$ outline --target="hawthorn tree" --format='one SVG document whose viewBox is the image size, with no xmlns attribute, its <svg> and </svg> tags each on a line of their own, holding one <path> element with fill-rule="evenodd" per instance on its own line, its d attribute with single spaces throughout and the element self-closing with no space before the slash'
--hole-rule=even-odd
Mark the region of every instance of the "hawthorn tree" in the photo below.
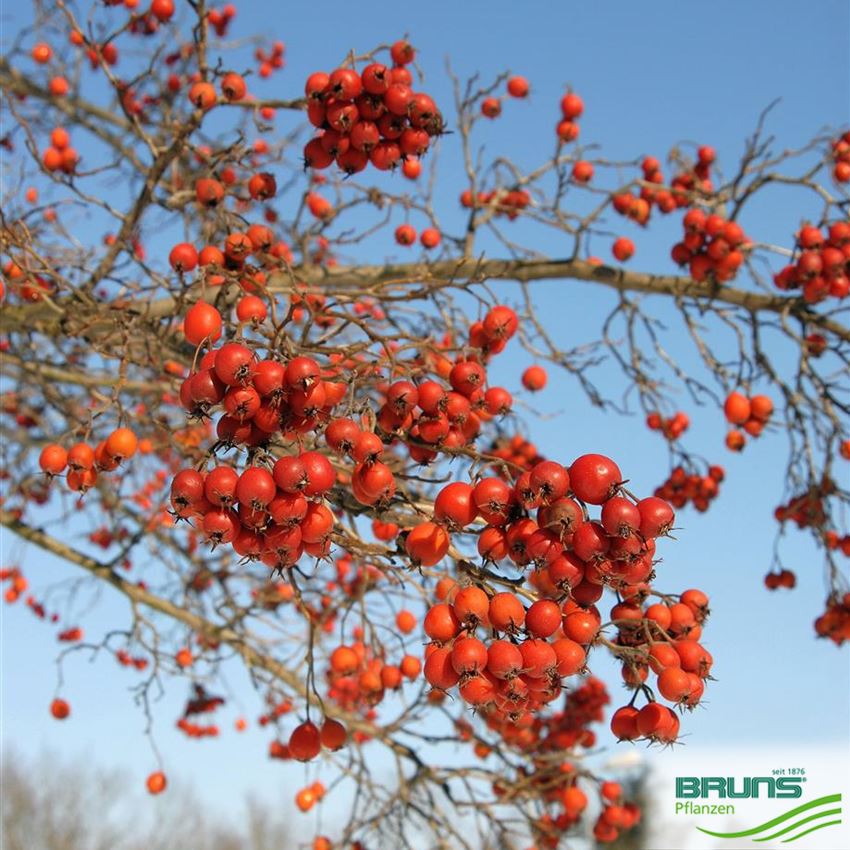
<svg viewBox="0 0 850 850">
<path fill-rule="evenodd" d="M 369 847 L 391 835 L 400 846 L 549 847 L 586 828 L 604 843 L 637 825 L 641 811 L 617 783 L 594 775 L 583 761 L 612 698 L 590 670 L 597 653 L 617 658 L 632 696 L 610 718 L 614 738 L 672 744 L 705 690 L 713 659 L 701 642 L 710 600 L 700 589 L 675 587 L 660 556 L 675 563 L 675 510 L 706 511 L 722 487 L 724 468 L 684 447 L 689 418 L 673 399 L 726 416 L 728 450 L 785 431 L 789 460 L 768 587 L 794 586 L 778 541 L 794 525 L 811 533 L 824 552 L 829 586 L 815 630 L 839 644 L 850 636 L 850 597 L 841 567 L 850 539 L 840 524 L 850 447 L 847 413 L 850 134 L 831 130 L 798 150 L 776 151 L 763 115 L 736 164 L 724 172 L 710 146 L 675 146 L 665 162 L 636 149 L 634 161 L 611 161 L 581 138 L 582 94 L 568 90 L 552 111 L 552 155 L 530 171 L 476 147 L 476 127 L 530 92 L 524 77 L 454 80 L 454 103 L 435 103 L 408 41 L 360 46 L 300 82 L 280 77 L 289 99 L 255 97 L 252 83 L 281 73 L 285 46 L 257 37 L 253 67 L 231 68 L 228 36 L 236 10 L 194 2 L 124 0 L 79 10 L 63 2 L 38 3 L 35 25 L 21 30 L 0 62 L 4 123 L 2 371 L 3 526 L 127 598 L 126 618 L 98 642 L 88 641 L 79 624 L 60 622 L 65 653 L 92 647 L 139 671 L 142 708 L 150 690 L 182 678 L 193 684 L 179 727 L 191 738 L 218 735 L 216 681 L 223 666 L 243 663 L 259 693 L 271 758 L 322 759 L 327 778 L 297 791 L 296 804 L 305 812 L 348 785 L 354 803 L 338 835 L 314 837 L 313 848 Z M 655 493 L 631 492 L 628 455 L 542 458 L 507 389 L 488 380 L 488 367 L 525 348 L 536 361 L 521 377 L 526 393 L 543 390 L 549 369 L 564 370 L 591 404 L 616 414 L 639 409 L 670 450 Z M 535 284 L 571 280 L 611 306 L 594 342 L 563 350 L 533 303 Z M 768 188 L 816 199 L 818 216 L 802 222 L 790 207 L 786 242 L 768 245 L 745 220 L 754 198 Z M 681 221 L 681 238 L 670 246 L 679 274 L 638 270 L 634 233 L 666 215 Z M 40 618 L 58 620 L 46 602 L 28 594 L 28 563 L 3 565 L 7 603 L 23 600 Z M 458 146 L 468 182 L 462 187 L 440 184 L 434 149 Z M 518 224 L 558 235 L 565 254 L 551 258 L 511 236 Z M 397 769 L 395 783 L 377 783 L 368 766 L 379 748 Z M 595 380 L 602 360 L 618 366 L 623 383 L 615 397 Z M 466 225 L 455 234 L 441 226 L 439 209 L 459 203 Z M 438 755 L 444 741 L 468 743 L 467 758 L 448 765 Z M 687 373 L 670 344 L 691 346 L 703 369 Z M 146 780 L 151 795 L 167 791 L 167 757 Z M 58 692 L 50 713 L 62 721 L 73 706 Z M 345 255 L 369 248 L 376 261 L 351 265 Z M 676 328 L 652 312 L 662 300 L 672 307 Z M 411 262 L 379 262 L 388 249 L 411 253 Z M 70 527 L 87 529 L 88 544 L 69 544 Z M 609 244 L 611 257 L 592 257 L 590 244 Z M 295 118 L 285 134 L 274 123 L 286 112 Z M 80 85 L 87 67 L 99 85 Z"/>
</svg>

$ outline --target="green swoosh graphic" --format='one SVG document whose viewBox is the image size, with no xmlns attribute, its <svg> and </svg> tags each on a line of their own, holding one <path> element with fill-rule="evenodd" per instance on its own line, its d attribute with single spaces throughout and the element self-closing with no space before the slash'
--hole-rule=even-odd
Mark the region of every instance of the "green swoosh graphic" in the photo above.
<svg viewBox="0 0 850 850">
<path fill-rule="evenodd" d="M 821 811 L 807 817 L 788 826 L 773 834 L 758 838 L 754 838 L 753 841 L 760 842 L 771 840 L 792 831 L 805 824 L 823 817 L 835 815 L 840 815 L 842 812 L 841 808 L 835 808 Z"/>
<path fill-rule="evenodd" d="M 712 836 L 722 838 L 736 838 L 750 836 L 771 828 L 811 809 L 823 805 L 841 802 L 841 793 L 822 797 L 797 807 L 771 820 L 760 825 L 744 831 L 727 833 L 711 831 L 697 826 L 699 831 Z"/>
<path fill-rule="evenodd" d="M 787 839 L 784 839 L 782 843 L 787 843 L 795 841 L 817 830 L 834 825 L 840 825 L 842 821 L 840 819 L 820 824 L 809 829 L 797 835 Z"/>
</svg>

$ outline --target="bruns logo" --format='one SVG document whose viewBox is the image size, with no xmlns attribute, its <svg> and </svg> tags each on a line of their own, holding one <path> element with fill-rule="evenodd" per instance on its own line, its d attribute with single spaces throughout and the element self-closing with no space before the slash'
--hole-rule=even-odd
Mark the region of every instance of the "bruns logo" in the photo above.
<svg viewBox="0 0 850 850">
<path fill-rule="evenodd" d="M 763 797 L 772 798 L 798 798 L 802 796 L 802 788 L 803 778 L 798 776 L 790 777 L 769 777 L 764 776 L 739 778 L 729 777 L 676 777 L 676 797 L 686 799 L 709 798 L 713 795 L 720 799 L 746 799 Z"/>
</svg>

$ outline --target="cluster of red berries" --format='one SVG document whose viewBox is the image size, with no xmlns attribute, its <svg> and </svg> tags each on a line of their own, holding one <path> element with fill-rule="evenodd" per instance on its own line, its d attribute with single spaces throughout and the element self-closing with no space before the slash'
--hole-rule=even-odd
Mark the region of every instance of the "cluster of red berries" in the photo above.
<svg viewBox="0 0 850 850">
<path fill-rule="evenodd" d="M 764 578 L 764 584 L 767 589 L 774 590 L 781 588 L 793 589 L 796 585 L 796 574 L 792 571 L 784 568 L 777 572 L 768 572 Z"/>
<path fill-rule="evenodd" d="M 432 643 L 426 652 L 425 677 L 433 687 L 445 690 L 458 685 L 461 697 L 472 706 L 483 707 L 512 720 L 538 711 L 561 693 L 561 679 L 583 669 L 586 646 L 593 642 L 602 624 L 593 603 L 601 597 L 605 584 L 625 591 L 652 578 L 656 538 L 667 533 L 675 520 L 672 507 L 660 498 L 650 497 L 636 503 L 621 494 L 622 474 L 612 459 L 599 455 L 583 455 L 568 468 L 554 461 L 543 461 L 520 475 L 513 487 L 500 478 L 484 478 L 474 485 L 454 481 L 442 489 L 434 502 L 434 519 L 411 530 L 405 545 L 413 560 L 432 567 L 448 552 L 451 532 L 465 532 L 479 517 L 486 524 L 477 537 L 480 557 L 495 564 L 509 559 L 517 569 L 535 568 L 530 580 L 540 597 L 527 608 L 517 595 L 505 591 L 492 596 L 476 585 L 455 589 L 447 600 L 431 607 L 423 625 Z M 587 505 L 602 506 L 599 521 L 589 519 Z M 479 626 L 500 638 L 476 637 Z M 526 514 L 536 510 L 536 522 Z"/>
<path fill-rule="evenodd" d="M 76 642 L 82 640 L 83 636 L 83 630 L 79 627 L 70 627 L 72 628 L 65 629 L 59 632 L 56 639 L 61 642 Z"/>
<path fill-rule="evenodd" d="M 289 440 L 325 425 L 325 440 L 332 451 L 356 462 L 350 480 L 353 495 L 364 505 L 386 503 L 395 493 L 394 473 L 381 460 L 386 440 L 348 418 L 331 419 L 333 407 L 343 398 L 345 387 L 336 370 L 323 370 L 313 358 L 297 357 L 285 365 L 275 360 L 258 360 L 250 347 L 232 342 L 211 350 L 202 357 L 197 371 L 183 381 L 179 398 L 190 415 L 205 416 L 222 407 L 224 413 L 215 425 L 220 444 L 259 448 L 279 433 Z M 257 464 L 240 473 L 229 466 L 219 466 L 207 473 L 190 469 L 181 471 L 172 483 L 172 506 L 180 518 L 197 517 L 212 543 L 231 543 L 241 556 L 261 557 L 267 565 L 278 568 L 292 566 L 304 551 L 317 556 L 326 554 L 334 517 L 321 498 L 336 481 L 336 474 L 327 456 L 314 451 L 277 459 L 272 470 Z M 484 390 L 485 370 L 474 358 L 444 364 L 452 390 L 447 392 L 438 381 L 398 381 L 386 387 L 386 401 L 377 413 L 377 427 L 387 440 L 403 435 L 415 460 L 427 463 L 436 456 L 435 447 L 463 446 L 477 436 L 482 417 L 500 415 L 510 408 L 511 395 L 498 386 Z M 519 324 L 515 312 L 505 307 L 495 307 L 471 329 L 470 343 L 486 358 L 502 351 Z M 196 345 L 220 337 L 222 320 L 217 310 L 203 301 L 192 306 L 183 324 L 187 340 Z"/>
<path fill-rule="evenodd" d="M 518 469 L 522 471 L 527 471 L 546 458 L 539 454 L 536 444 L 517 434 L 510 438 L 504 437 L 498 438 L 491 444 L 486 453 L 502 460 L 508 464 L 508 470 L 503 464 L 495 463 L 491 467 L 495 473 L 505 478 L 514 478 L 511 469 Z"/>
<path fill-rule="evenodd" d="M 269 706 L 268 711 L 258 717 L 258 726 L 264 727 L 281 717 L 291 712 L 293 708 L 293 704 L 291 700 L 287 699 L 276 701 L 272 695 L 267 695 L 267 702 Z M 289 758 L 288 750 L 285 756 L 281 757 Z"/>
<path fill-rule="evenodd" d="M 831 154 L 834 164 L 833 171 L 833 175 L 836 181 L 840 183 L 845 183 L 850 182 L 850 131 L 846 131 L 843 135 L 832 142 L 831 149 Z"/>
<path fill-rule="evenodd" d="M 424 380 L 417 384 L 404 380 L 397 381 L 386 388 L 385 400 L 377 414 L 377 428 L 389 439 L 396 437 L 408 440 L 409 455 L 418 462 L 427 463 L 434 459 L 438 448 L 453 449 L 471 443 L 478 435 L 482 421 L 503 415 L 511 409 L 512 395 L 502 387 L 485 388 L 487 374 L 483 363 L 503 350 L 518 328 L 518 318 L 512 309 L 500 305 L 492 308 L 484 318 L 470 327 L 469 346 L 479 352 L 468 357 L 459 356 L 453 360 L 440 356 L 431 361 L 437 374 L 447 379 L 450 386 L 448 390 L 437 380 Z M 350 451 L 351 433 L 340 444 L 345 453 Z M 352 484 L 359 474 L 356 468 Z M 328 440 L 335 452 L 339 449 Z"/>
<path fill-rule="evenodd" d="M 556 126 L 556 134 L 561 143 L 569 143 L 574 141 L 578 138 L 580 130 L 578 120 L 584 112 L 584 103 L 580 96 L 570 91 L 562 97 L 560 103 L 562 118 Z"/>
<path fill-rule="evenodd" d="M 637 194 L 630 192 L 619 192 L 612 197 L 612 204 L 615 211 L 642 226 L 647 224 L 651 216 L 652 208 L 656 207 L 662 214 L 668 214 L 678 209 L 691 205 L 689 194 L 697 190 L 707 195 L 713 190 L 709 178 L 710 168 L 716 157 L 714 149 L 705 145 L 698 148 L 696 162 L 692 168 L 679 173 L 672 178 L 670 189 L 653 187 L 663 185 L 665 181 L 659 160 L 653 156 L 645 156 L 641 164 L 643 185 Z M 574 177 L 582 182 L 588 181 L 594 172 L 590 163 L 577 163 L 574 167 Z M 676 254 L 687 262 L 691 261 L 681 249 L 675 248 Z M 580 166 L 580 174 L 576 177 L 575 170 Z M 720 253 L 720 246 L 714 250 Z"/>
<path fill-rule="evenodd" d="M 589 794 L 579 785 L 580 775 L 574 764 L 552 758 L 577 746 L 588 748 L 595 746 L 596 734 L 589 726 L 604 720 L 604 708 L 610 701 L 605 685 L 597 678 L 589 676 L 568 693 L 562 709 L 544 717 L 526 718 L 525 722 L 517 724 L 504 723 L 492 714 L 484 714 L 487 725 L 501 735 L 506 745 L 530 757 L 532 768 L 518 771 L 513 783 L 501 778 L 494 781 L 493 790 L 496 800 L 503 801 L 524 797 L 535 797 L 554 807 L 532 822 L 532 831 L 537 847 L 554 849 L 559 845 L 565 833 L 576 825 L 590 806 Z M 600 810 L 593 827 L 594 838 L 601 842 L 615 841 L 621 831 L 631 829 L 639 822 L 641 814 L 638 805 L 623 800 L 623 790 L 619 783 L 607 781 L 599 784 L 598 791 Z M 475 752 L 485 758 L 492 751 L 478 743 Z M 463 740 L 463 729 L 458 732 Z"/>
<path fill-rule="evenodd" d="M 349 712 L 359 711 L 367 720 L 374 720 L 377 715 L 373 708 L 382 702 L 386 691 L 397 691 L 405 680 L 415 681 L 421 673 L 422 663 L 415 655 L 404 655 L 398 664 L 389 664 L 364 644 L 361 629 L 356 628 L 353 641 L 338 646 L 331 652 L 327 674 L 328 698 Z M 400 633 L 409 633 L 416 627 L 416 619 L 410 612 L 401 611 L 396 620 Z"/>
<path fill-rule="evenodd" d="M 121 666 L 132 667 L 137 670 L 141 671 L 147 668 L 149 661 L 145 658 L 140 656 L 136 657 L 131 656 L 128 650 L 120 649 L 115 652 L 116 659 Z"/>
<path fill-rule="evenodd" d="M 404 224 L 397 227 L 395 231 L 395 240 L 399 245 L 410 246 L 416 242 L 417 238 L 417 233 L 414 227 L 409 224 Z M 441 239 L 441 235 L 438 229 L 429 227 L 422 230 L 419 236 L 419 240 L 422 246 L 429 250 L 439 246 Z"/>
<path fill-rule="evenodd" d="M 50 172 L 61 171 L 67 174 L 73 174 L 79 161 L 79 154 L 70 144 L 70 134 L 64 128 L 58 127 L 51 132 L 51 144 L 44 151 L 42 158 L 42 163 L 45 169 Z"/>
<path fill-rule="evenodd" d="M 11 291 L 15 292 L 24 302 L 34 303 L 43 300 L 45 294 L 49 294 L 55 289 L 51 282 L 39 274 L 25 272 L 15 261 L 9 260 L 3 265 L 3 273 L 9 283 Z M 2 281 L 0 281 L 0 300 L 5 296 L 5 288 Z"/>
<path fill-rule="evenodd" d="M 744 261 L 748 245 L 747 237 L 740 225 L 713 213 L 708 215 L 699 208 L 691 208 L 683 217 L 684 238 L 673 246 L 671 253 L 672 259 L 680 266 L 687 266 L 691 277 L 696 281 L 706 281 L 711 275 L 718 283 L 733 280 Z"/>
<path fill-rule="evenodd" d="M 251 592 L 252 598 L 256 604 L 267 610 L 274 610 L 281 605 L 292 601 L 294 597 L 294 589 L 290 583 L 282 581 L 271 581 L 259 588 L 252 588 Z"/>
<path fill-rule="evenodd" d="M 612 206 L 617 213 L 630 219 L 643 227 L 648 223 L 654 205 L 662 214 L 669 214 L 678 208 L 688 206 L 690 202 L 685 191 L 693 186 L 693 174 L 687 173 L 675 177 L 672 182 L 673 190 L 652 187 L 661 186 L 665 182 L 660 162 L 655 156 L 645 156 L 641 163 L 642 183 L 654 185 L 643 185 L 637 194 L 630 192 L 618 192 L 612 198 Z M 576 163 L 573 170 L 574 178 L 585 183 L 592 177 L 593 169 L 589 163 Z M 699 156 L 711 156 L 713 162 L 713 150 L 706 146 L 699 149 Z M 696 167 L 702 167 L 700 159 Z"/>
<path fill-rule="evenodd" d="M 183 275 L 199 267 L 206 272 L 205 282 L 212 286 L 218 286 L 225 283 L 226 278 L 222 271 L 230 272 L 238 281 L 241 288 L 249 292 L 263 291 L 266 277 L 262 271 L 256 271 L 251 274 L 243 274 L 242 270 L 249 257 L 253 255 L 267 267 L 277 267 L 281 260 L 289 262 L 292 255 L 288 245 L 276 239 L 271 229 L 263 225 L 251 225 L 245 233 L 233 232 L 227 236 L 221 249 L 210 244 L 198 251 L 191 243 L 179 243 L 172 248 L 169 254 L 169 262 L 173 270 Z"/>
<path fill-rule="evenodd" d="M 348 741 L 348 733 L 344 725 L 335 719 L 325 717 L 320 729 L 312 721 L 308 720 L 295 727 L 290 736 L 287 746 L 288 756 L 302 762 L 310 761 L 317 757 L 323 748 L 332 751 L 340 750 Z"/>
<path fill-rule="evenodd" d="M 701 590 L 691 589 L 682 593 L 677 603 L 667 599 L 641 609 L 641 593 L 614 606 L 610 619 L 618 626 L 617 645 L 623 648 L 624 659 L 622 673 L 626 686 L 646 691 L 646 682 L 650 671 L 655 674 L 657 691 L 666 700 L 679 707 L 693 709 L 701 700 L 713 662 L 712 656 L 699 642 L 703 625 L 708 615 L 708 598 Z M 612 717 L 611 729 L 619 740 L 634 740 L 640 738 L 669 743 L 677 738 L 680 718 L 668 707 L 652 700 L 638 710 L 632 702 L 616 711 Z"/>
<path fill-rule="evenodd" d="M 219 465 L 205 473 L 192 469 L 182 470 L 172 481 L 171 502 L 177 517 L 196 518 L 208 539 L 214 545 L 230 544 L 240 557 L 258 558 L 270 568 L 282 570 L 295 564 L 304 552 L 319 557 L 328 554 L 334 517 L 322 496 L 335 483 L 335 475 L 329 460 L 317 451 L 281 457 L 272 470 L 260 465 L 249 466 L 240 474 L 231 466 Z"/>
<path fill-rule="evenodd" d="M 850 593 L 846 593 L 841 597 L 833 597 L 828 600 L 824 613 L 815 620 L 815 629 L 818 636 L 828 638 L 839 646 L 846 641 L 850 641 Z"/>
<path fill-rule="evenodd" d="M 504 217 L 514 221 L 531 202 L 531 196 L 529 192 L 523 189 L 480 191 L 475 195 L 468 189 L 462 192 L 460 196 L 460 203 L 463 208 L 470 209 L 474 207 L 492 209 L 496 217 Z"/>
<path fill-rule="evenodd" d="M 845 556 L 850 557 L 850 535 L 839 536 L 837 532 L 833 530 L 828 530 L 824 536 L 824 541 L 827 548 L 831 551 L 839 551 Z"/>
<path fill-rule="evenodd" d="M 159 31 L 160 24 L 169 22 L 173 16 L 175 11 L 174 0 L 153 0 L 148 11 L 140 14 L 133 14 L 128 23 L 127 30 L 131 35 L 152 36 Z M 130 0 L 130 4 L 125 1 L 125 5 L 131 8 L 136 8 L 139 0 Z M 117 5 L 114 0 L 109 5 Z"/>
<path fill-rule="evenodd" d="M 217 178 L 211 177 L 199 177 L 195 183 L 195 191 L 196 199 L 202 207 L 211 208 L 217 207 L 223 200 L 228 187 L 236 183 L 238 174 L 232 169 L 228 167 L 220 170 Z M 270 172 L 256 172 L 249 177 L 245 185 L 252 200 L 264 201 L 275 196 L 277 189 L 276 179 Z M 268 247 L 265 239 L 259 239 L 253 250 L 258 252 Z M 209 265 L 213 263 L 211 257 L 201 265 Z"/>
<path fill-rule="evenodd" d="M 115 471 L 123 461 L 130 458 L 135 454 L 139 444 L 138 438 L 130 429 L 121 427 L 115 430 L 93 449 L 88 443 L 77 443 L 68 450 L 57 444 L 49 444 L 42 450 L 39 460 L 40 469 L 50 477 L 59 476 L 68 468 L 65 483 L 70 490 L 83 493 L 96 483 L 99 473 Z"/>
<path fill-rule="evenodd" d="M 677 411 L 672 417 L 664 417 L 657 411 L 652 411 L 647 415 L 646 420 L 647 427 L 651 430 L 656 431 L 660 431 L 667 440 L 671 441 L 675 441 L 687 431 L 690 423 L 689 417 L 683 411 Z"/>
<path fill-rule="evenodd" d="M 256 48 L 254 55 L 255 60 L 259 63 L 258 74 L 261 78 L 267 78 L 271 76 L 274 71 L 283 69 L 285 65 L 284 57 L 285 47 L 284 43 L 280 41 L 274 41 L 270 52 L 268 52 L 261 47 Z"/>
<path fill-rule="evenodd" d="M 203 725 L 191 722 L 185 716 L 176 721 L 176 727 L 182 731 L 188 738 L 200 739 L 210 737 L 218 737 L 220 733 L 219 727 L 215 724 Z"/>
<path fill-rule="evenodd" d="M 119 527 L 116 529 L 110 529 L 105 526 L 101 526 L 90 533 L 88 538 L 91 543 L 98 546 L 104 550 L 109 548 L 113 543 L 122 541 L 127 539 L 129 533 L 127 529 L 123 527 Z M 152 489 L 156 489 L 155 482 Z"/>
<path fill-rule="evenodd" d="M 13 604 L 19 600 L 28 587 L 28 582 L 17 566 L 9 568 L 0 568 L 0 582 L 11 580 L 11 584 L 4 593 L 5 601 L 9 604 Z M 52 623 L 58 623 L 59 615 L 55 613 L 48 615 L 46 608 L 31 595 L 26 595 L 25 600 L 25 605 L 31 611 L 33 615 L 42 620 L 48 620 Z"/>
<path fill-rule="evenodd" d="M 789 521 L 794 522 L 798 529 L 813 528 L 823 528 L 827 520 L 826 499 L 835 493 L 835 483 L 825 476 L 820 483 L 806 491 L 792 496 L 786 504 L 778 506 L 774 512 L 775 519 L 781 523 Z"/>
<path fill-rule="evenodd" d="M 706 476 L 694 472 L 689 473 L 681 466 L 677 466 L 673 469 L 665 482 L 655 490 L 654 495 L 671 503 L 675 508 L 680 509 L 691 503 L 698 512 L 706 512 L 711 502 L 719 495 L 719 486 L 725 478 L 725 473 L 722 467 L 718 465 L 713 465 L 708 468 Z"/>
<path fill-rule="evenodd" d="M 615 193 L 612 198 L 612 205 L 615 211 L 620 215 L 628 218 L 641 226 L 645 226 L 649 220 L 653 202 L 657 202 L 661 211 L 667 214 L 677 207 L 669 193 L 671 208 L 667 209 L 667 205 L 658 200 L 661 193 L 644 187 L 638 195 L 628 192 Z M 648 179 L 646 168 L 658 167 L 658 160 L 653 157 L 649 157 L 644 160 L 644 179 Z M 658 182 L 663 182 L 663 178 L 659 172 L 650 172 L 653 178 L 657 177 Z"/>
<path fill-rule="evenodd" d="M 203 685 L 195 684 L 193 688 L 193 694 L 187 702 L 183 715 L 176 723 L 177 728 L 189 737 L 198 739 L 210 737 L 218 737 L 220 733 L 218 725 L 214 724 L 205 725 L 190 721 L 189 718 L 204 714 L 212 713 L 226 702 L 222 697 L 209 695 Z"/>
<path fill-rule="evenodd" d="M 295 800 L 296 805 L 299 810 L 304 813 L 308 812 L 318 803 L 322 800 L 326 792 L 326 788 L 322 782 L 317 780 L 310 785 L 301 789 L 296 793 Z"/>
<path fill-rule="evenodd" d="M 846 298 L 850 291 L 850 222 L 841 221 L 830 224 L 826 232 L 813 225 L 804 225 L 797 235 L 797 254 L 796 261 L 784 267 L 773 278 L 775 286 L 783 291 L 801 289 L 803 299 L 808 303 L 817 303 L 830 296 L 841 299 Z"/>
<path fill-rule="evenodd" d="M 390 170 L 407 158 L 418 159 L 427 152 L 432 138 L 441 135 L 444 126 L 442 115 L 430 95 L 412 90 L 413 77 L 407 66 L 415 58 L 415 50 L 404 40 L 393 43 L 390 51 L 394 67 L 372 62 L 359 73 L 354 68 L 340 67 L 330 73 L 318 72 L 309 75 L 305 85 L 305 93 L 308 100 L 307 116 L 311 124 L 322 131 L 320 135 L 308 142 L 304 149 L 304 160 L 307 167 L 322 170 L 334 163 L 347 174 L 359 173 L 370 163 L 381 171 Z"/>
<path fill-rule="evenodd" d="M 229 26 L 236 15 L 236 6 L 233 4 L 226 4 L 220 9 L 210 9 L 208 13 L 207 18 L 209 25 L 213 27 L 218 38 L 223 38 L 227 35 Z"/>
<path fill-rule="evenodd" d="M 697 150 L 697 156 L 693 166 L 677 173 L 670 181 L 677 207 L 688 206 L 687 193 L 698 192 L 702 194 L 710 194 L 713 190 L 711 179 L 711 168 L 716 160 L 716 152 L 714 148 L 708 145 L 700 145 Z"/>
<path fill-rule="evenodd" d="M 741 451 L 747 442 L 745 434 L 755 438 L 759 437 L 773 412 L 773 403 L 769 397 L 762 395 L 756 395 L 749 398 L 740 392 L 731 392 L 724 402 L 724 414 L 726 419 L 730 424 L 743 427 L 743 431 L 736 428 L 727 433 L 726 440 L 726 447 L 734 451 Z"/>
<path fill-rule="evenodd" d="M 4 594 L 5 601 L 9 604 L 15 603 L 26 592 L 29 587 L 29 582 L 18 567 L 5 567 L 0 569 L 0 582 L 8 582 L 10 583 Z"/>
</svg>

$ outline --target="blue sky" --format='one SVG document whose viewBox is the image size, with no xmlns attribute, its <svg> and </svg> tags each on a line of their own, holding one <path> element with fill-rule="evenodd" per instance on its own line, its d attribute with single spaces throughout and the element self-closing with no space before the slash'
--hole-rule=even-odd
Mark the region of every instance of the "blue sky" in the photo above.
<svg viewBox="0 0 850 850">
<path fill-rule="evenodd" d="M 475 141 L 530 167 L 550 154 L 560 95 L 568 83 L 585 98 L 581 140 L 602 143 L 604 154 L 616 159 L 651 153 L 663 158 L 672 145 L 682 140 L 715 145 L 721 166 L 731 170 L 763 107 L 781 97 L 768 125 L 780 148 L 800 146 L 826 125 L 845 126 L 850 118 L 850 7 L 844 2 L 720 2 L 709 5 L 676 2 L 533 4 L 435 2 L 383 8 L 382 15 L 332 0 L 321 4 L 287 4 L 269 18 L 269 3 L 241 2 L 231 35 L 238 38 L 263 29 L 286 42 L 287 69 L 255 87 L 259 94 L 288 97 L 299 95 L 308 72 L 333 66 L 350 49 L 361 51 L 408 33 L 426 75 L 426 88 L 450 115 L 451 91 L 443 69 L 446 56 L 461 78 L 479 70 L 484 82 L 507 69 L 528 76 L 533 90 L 527 102 L 507 102 L 502 118 L 479 128 Z M 688 432 L 688 446 L 726 466 L 728 478 L 709 514 L 680 513 L 678 540 L 663 543 L 660 586 L 671 591 L 697 585 L 711 595 L 713 612 L 704 640 L 714 654 L 717 681 L 709 688 L 706 706 L 687 721 L 688 743 L 696 748 L 756 742 L 781 749 L 804 735 L 815 744 L 847 747 L 849 675 L 846 652 L 813 640 L 812 621 L 823 605 L 824 587 L 821 557 L 804 536 L 792 532 L 783 546 L 784 560 L 799 574 L 796 592 L 768 594 L 762 587 L 776 527 L 771 512 L 781 496 L 786 444 L 783 435 L 774 432 L 733 457 L 722 446 L 724 427 L 718 412 L 705 411 Z M 3 606 L 2 615 L 2 736 L 21 753 L 47 748 L 146 774 L 155 764 L 143 732 L 145 721 L 128 691 L 136 679 L 108 658 L 91 662 L 79 652 L 66 664 L 66 690 L 75 712 L 63 725 L 49 719 L 47 706 L 57 685 L 53 664 L 57 648 L 52 628 L 37 622 L 22 606 Z M 284 767 L 265 758 L 268 735 L 255 728 L 241 736 L 230 731 L 232 718 L 243 713 L 252 721 L 260 710 L 244 675 L 232 673 L 232 702 L 220 717 L 226 733 L 215 741 L 189 741 L 171 727 L 186 693 L 178 682 L 153 709 L 157 741 L 174 782 L 194 783 L 201 797 L 222 811 L 235 812 L 246 792 L 289 801 L 306 773 L 317 774 L 317 768 Z M 566 461 L 589 450 L 612 454 L 641 493 L 658 484 L 667 460 L 663 441 L 647 432 L 640 417 L 625 419 L 591 410 L 575 383 L 556 375 L 533 405 L 548 416 L 531 425 L 542 453 Z M 613 307 L 613 296 L 561 280 L 537 285 L 534 302 L 558 340 L 567 345 L 591 338 L 593 325 Z M 633 268 L 673 271 L 668 252 L 679 226 L 675 216 L 642 232 L 630 225 L 611 224 L 638 244 Z M 37 590 L 76 577 L 74 570 L 2 533 L 2 564 L 20 562 Z M 752 210 L 743 225 L 758 239 L 787 243 L 802 218 L 799 204 L 770 199 Z M 437 212 L 449 230 L 461 223 L 456 198 L 464 182 L 453 135 L 441 141 Z M 85 624 L 91 634 L 124 622 L 124 605 L 106 590 Z M 514 390 L 529 359 L 515 343 L 500 360 L 493 377 Z M 512 233 L 556 257 L 571 247 L 520 223 Z M 388 234 L 351 253 L 363 260 L 399 255 Z M 603 367 L 598 378 L 611 395 L 619 395 L 622 381 L 614 370 Z M 280 131 L 291 130 L 297 116 L 287 113 L 276 120 Z M 692 355 L 674 339 L 672 344 L 686 365 Z M 592 251 L 607 258 L 608 243 L 599 241 Z M 22 23 L 12 18 L 5 39 Z M 666 306 L 655 306 L 658 316 L 669 317 Z M 149 240 L 149 255 L 156 254 L 157 240 Z M 74 140 L 85 156 L 87 142 Z M 618 673 L 608 676 L 616 692 Z M 512 299 L 510 286 L 497 288 Z"/>
</svg>

